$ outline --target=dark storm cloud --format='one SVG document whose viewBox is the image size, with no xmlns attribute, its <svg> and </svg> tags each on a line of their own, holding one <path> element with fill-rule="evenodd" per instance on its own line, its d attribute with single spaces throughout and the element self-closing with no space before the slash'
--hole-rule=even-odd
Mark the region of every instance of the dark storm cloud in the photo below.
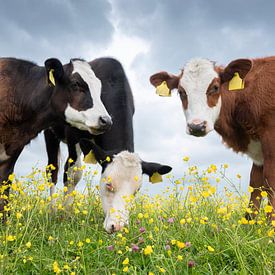
<svg viewBox="0 0 275 275">
<path fill-rule="evenodd" d="M 11 1 L 0 0 L 0 37 L 1 41 L 0 46 L 0 56 L 10 56 L 23 57 L 41 62 L 46 58 L 50 56 L 57 56 L 67 60 L 68 58 L 81 56 L 84 54 L 85 44 L 98 47 L 106 44 L 110 42 L 113 31 L 113 27 L 108 17 L 110 16 L 111 6 L 108 1 L 98 0 L 89 1 L 89 0 L 68 1 L 62 0 L 48 0 L 44 1 L 30 0 L 9 0 Z"/>
<path fill-rule="evenodd" d="M 216 0 L 208 1 L 201 0 L 187 1 L 178 0 L 172 1 L 167 1 L 163 0 L 157 1 L 137 1 L 131 0 L 126 2 L 122 0 L 113 1 L 115 9 L 119 18 L 119 26 L 130 35 L 135 35 L 143 37 L 151 43 L 151 49 L 150 56 L 143 57 L 152 65 L 157 68 L 166 65 L 165 69 L 176 70 L 192 57 L 200 56 L 226 63 L 231 59 L 241 56 L 260 56 L 274 53 L 274 33 L 275 19 L 274 15 L 275 5 L 275 1 L 245 0 L 241 1 L 237 0 L 225 1 Z"/>
</svg>

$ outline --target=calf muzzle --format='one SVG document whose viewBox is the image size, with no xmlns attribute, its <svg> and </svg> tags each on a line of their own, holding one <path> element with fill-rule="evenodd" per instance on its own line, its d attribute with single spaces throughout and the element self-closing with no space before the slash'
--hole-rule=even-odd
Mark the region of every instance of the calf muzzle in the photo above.
<svg viewBox="0 0 275 275">
<path fill-rule="evenodd" d="M 201 136 L 205 136 L 206 134 L 206 123 L 205 121 L 203 122 L 198 124 L 192 123 L 188 124 L 188 129 L 191 135 L 199 137 Z"/>
</svg>

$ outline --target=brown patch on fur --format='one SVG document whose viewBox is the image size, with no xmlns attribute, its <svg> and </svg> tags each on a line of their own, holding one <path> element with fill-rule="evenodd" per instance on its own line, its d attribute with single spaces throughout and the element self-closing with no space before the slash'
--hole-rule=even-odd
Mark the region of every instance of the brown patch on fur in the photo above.
<svg viewBox="0 0 275 275">
<path fill-rule="evenodd" d="M 211 108 L 216 106 L 220 97 L 220 79 L 215 77 L 208 87 L 206 94 L 207 96 L 207 103 L 210 108 L 211 106 Z"/>
</svg>

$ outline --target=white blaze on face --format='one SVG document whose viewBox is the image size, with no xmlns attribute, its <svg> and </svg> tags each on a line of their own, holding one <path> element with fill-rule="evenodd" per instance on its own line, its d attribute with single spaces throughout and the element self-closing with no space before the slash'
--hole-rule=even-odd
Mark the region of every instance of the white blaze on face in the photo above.
<svg viewBox="0 0 275 275">
<path fill-rule="evenodd" d="M 214 68 L 214 63 L 206 59 L 193 59 L 188 62 L 184 70 L 183 76 L 180 80 L 180 85 L 184 88 L 187 95 L 188 105 L 186 110 L 184 110 L 185 115 L 187 124 L 193 124 L 191 123 L 199 124 L 206 121 L 206 133 L 207 133 L 214 129 L 214 125 L 219 116 L 221 105 L 221 98 L 219 98 L 218 103 L 213 107 L 209 107 L 207 101 L 207 97 L 206 92 L 213 79 L 218 77 L 218 75 Z M 188 127 L 187 128 L 187 133 L 190 134 Z"/>
<path fill-rule="evenodd" d="M 101 82 L 96 76 L 93 71 L 91 67 L 87 62 L 79 60 L 72 61 L 73 66 L 73 70 L 72 74 L 78 73 L 88 86 L 93 102 L 93 107 L 83 111 L 79 111 L 75 109 L 68 104 L 67 109 L 66 107 L 65 113 L 66 121 L 72 125 L 82 130 L 88 130 L 93 134 L 97 134 L 97 130 L 100 130 L 100 117 L 104 117 L 111 120 L 111 119 L 100 98 L 101 94 Z"/>
<path fill-rule="evenodd" d="M 100 193 L 102 201 L 103 208 L 105 215 L 104 227 L 107 232 L 111 233 L 111 232 L 120 230 L 124 226 L 128 225 L 129 213 L 129 209 L 130 205 L 129 200 L 131 196 L 135 194 L 141 186 L 142 182 L 142 174 L 141 161 L 138 155 L 127 151 L 124 151 L 114 156 L 113 160 L 107 167 L 102 175 L 101 179 L 100 188 Z M 107 186 L 108 183 L 112 185 L 114 191 L 110 191 Z"/>
</svg>

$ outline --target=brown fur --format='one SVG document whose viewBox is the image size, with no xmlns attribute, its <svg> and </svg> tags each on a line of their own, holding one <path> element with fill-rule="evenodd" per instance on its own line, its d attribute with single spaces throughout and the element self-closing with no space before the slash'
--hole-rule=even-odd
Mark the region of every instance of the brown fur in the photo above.
<svg viewBox="0 0 275 275">
<path fill-rule="evenodd" d="M 250 203 L 258 210 L 261 201 L 259 187 L 268 191 L 270 203 L 275 210 L 275 200 L 274 196 L 275 186 L 275 57 L 268 57 L 252 60 L 252 67 L 244 78 L 245 86 L 244 90 L 228 91 L 228 81 L 224 82 L 221 87 L 222 106 L 219 118 L 215 125 L 215 129 L 222 137 L 224 142 L 235 151 L 244 153 L 248 150 L 248 145 L 251 140 L 256 140 L 261 142 L 264 160 L 263 168 L 254 164 L 251 171 L 250 184 L 255 190 L 251 195 Z"/>
<path fill-rule="evenodd" d="M 273 215 L 275 211 L 275 56 L 270 57 L 254 59 L 240 59 L 232 61 L 227 67 L 215 66 L 215 69 L 219 76 L 219 78 L 213 80 L 209 86 L 207 92 L 207 104 L 211 107 L 215 107 L 220 96 L 222 102 L 220 114 L 218 119 L 215 124 L 215 129 L 222 137 L 224 143 L 235 151 L 245 153 L 247 152 L 250 141 L 257 141 L 261 143 L 264 163 L 263 166 L 258 166 L 254 163 L 251 171 L 250 184 L 255 190 L 251 195 L 250 202 L 256 211 L 260 207 L 261 199 L 256 198 L 260 195 L 260 187 L 268 192 L 270 204 L 273 206 Z M 228 84 L 236 71 L 244 81 L 245 85 L 244 89 L 233 91 L 228 91 Z M 178 82 L 177 77 L 165 72 L 153 75 L 153 79 L 161 79 L 164 75 L 173 79 L 173 88 L 177 88 Z M 215 84 L 220 87 L 215 93 L 212 89 Z M 185 98 L 182 103 L 185 108 L 188 104 Z M 275 214 L 271 217 L 275 220 Z M 156 84 L 151 80 L 152 85 Z"/>
</svg>

